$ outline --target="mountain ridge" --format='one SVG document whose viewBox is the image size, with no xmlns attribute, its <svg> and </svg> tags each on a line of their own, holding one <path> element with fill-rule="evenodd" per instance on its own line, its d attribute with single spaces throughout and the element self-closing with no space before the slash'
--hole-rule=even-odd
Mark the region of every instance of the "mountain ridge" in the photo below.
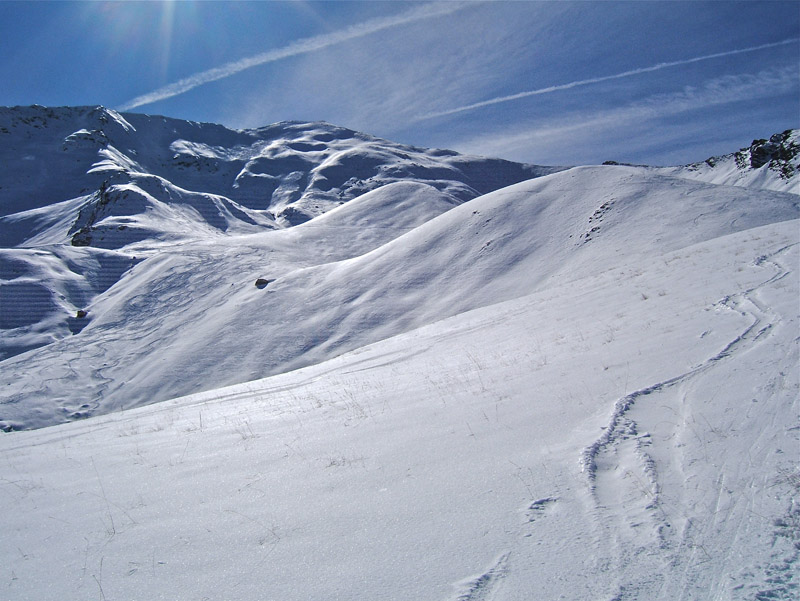
<svg viewBox="0 0 800 601">
<path fill-rule="evenodd" d="M 799 439 L 800 195 L 770 188 L 793 158 L 761 141 L 752 152 L 695 167 L 580 166 L 546 173 L 464 200 L 457 194 L 476 187 L 444 178 L 462 170 L 423 150 L 400 158 L 395 148 L 352 139 L 312 140 L 327 130 L 304 125 L 288 139 L 282 124 L 247 171 L 252 149 L 209 144 L 233 133 L 211 128 L 205 143 L 161 127 L 152 147 L 105 143 L 107 137 L 131 140 L 140 117 L 100 113 L 111 135 L 82 132 L 69 142 L 87 147 L 62 150 L 63 135 L 52 153 L 40 152 L 38 119 L 24 125 L 13 170 L 0 168 L 5 201 L 29 208 L 0 216 L 0 352 L 0 490 L 5 522 L 0 554 L 7 596 L 16 599 L 108 598 L 367 599 L 442 601 L 557 599 L 788 601 L 796 596 L 800 520 L 797 455 Z M 252 184 L 282 177 L 280 196 L 314 181 L 344 182 L 351 150 L 386 167 L 374 180 L 332 189 L 353 197 L 297 224 L 224 195 L 244 170 Z M 333 171 L 288 177 L 309 152 Z M 57 184 L 24 188 L 39 176 Z"/>
<path fill-rule="evenodd" d="M 800 129 L 789 129 L 782 132 L 771 135 L 769 139 L 755 139 L 751 144 L 735 152 L 709 158 L 703 161 L 676 167 L 659 168 L 661 172 L 718 184 L 732 185 L 789 192 L 800 193 L 800 181 L 797 175 L 800 170 Z"/>
<path fill-rule="evenodd" d="M 399 183 L 417 183 L 438 200 L 429 204 L 425 195 L 410 194 L 421 201 L 420 214 L 433 215 L 430 210 L 442 211 L 501 186 L 559 170 L 401 145 L 326 123 L 283 122 L 251 130 L 232 130 L 222 126 L 133 113 L 122 114 L 103 107 L 31 107 L 0 108 L 0 260 L 14 277 L 4 285 L 3 311 L 9 316 L 0 349 L 0 357 L 8 357 L 73 334 L 84 323 L 74 317 L 80 311 L 85 312 L 93 297 L 110 287 L 131 266 L 165 247 L 231 236 L 291 228 L 382 187 Z M 35 255 L 22 249 L 33 249 L 49 255 L 48 269 L 30 262 Z M 28 313 L 10 305 L 17 302 L 15 289 L 24 291 Z M 85 270 L 98 263 L 104 273 L 91 275 Z"/>
<path fill-rule="evenodd" d="M 42 174 L 34 207 L 1 216 L 0 281 L 3 338 L 0 349 L 8 377 L 0 420 L 6 429 L 39 426 L 153 402 L 302 367 L 457 314 L 532 293 L 562 278 L 581 278 L 611 262 L 624 261 L 619 246 L 646 256 L 749 228 L 796 218 L 798 195 L 763 189 L 771 173 L 791 182 L 797 157 L 783 149 L 796 143 L 797 133 L 780 134 L 768 149 L 784 166 L 776 170 L 768 160 L 757 160 L 720 199 L 720 190 L 732 184 L 728 163 L 737 157 L 676 168 L 618 166 L 538 167 L 401 145 L 324 123 L 284 122 L 249 131 L 89 107 L 0 110 L 1 136 L 16 136 L 15 144 L 0 145 L 0 153 L 26 168 L 2 183 L 0 206 L 18 208 L 24 185 L 37 168 Z M 235 195 L 241 186 L 263 184 L 261 206 Z M 94 357 L 84 368 L 60 368 L 67 356 Z M 309 205 L 320 213 L 297 223 L 279 216 L 289 210 L 306 215 Z M 150 352 L 171 339 L 168 359 Z M 63 391 L 54 403 L 50 387 L 56 381 Z M 62 188 L 59 168 L 66 163 L 66 188 Z M 747 156 L 767 157 L 761 144 Z"/>
<path fill-rule="evenodd" d="M 48 145 L 68 154 L 77 154 L 74 169 L 63 168 L 70 161 L 56 160 L 57 174 L 63 179 L 66 171 L 87 184 L 66 193 L 74 196 L 99 190 L 103 182 L 127 174 L 144 174 L 165 179 L 181 189 L 224 196 L 246 210 L 260 212 L 263 217 L 292 225 L 315 216 L 362 193 L 393 181 L 425 180 L 462 201 L 513 182 L 556 170 L 500 160 L 466 156 L 448 150 L 428 149 L 399 144 L 323 122 L 286 121 L 255 129 L 234 130 L 218 125 L 133 113 L 121 114 L 103 107 L 66 107 L 55 109 L 32 107 L 0 108 L 0 135 L 18 140 L 13 146 L 3 139 L 4 160 L 16 167 L 37 162 L 30 150 Z M 0 205 L 6 215 L 17 211 L 8 196 L 16 192 L 7 185 L 0 189 Z M 52 194 L 40 193 L 42 206 L 53 202 Z M 25 209 L 35 208 L 28 197 Z M 37 170 L 47 176 L 46 170 L 36 164 Z M 39 180 L 39 190 L 48 183 Z M 47 159 L 54 163 L 52 150 Z"/>
</svg>

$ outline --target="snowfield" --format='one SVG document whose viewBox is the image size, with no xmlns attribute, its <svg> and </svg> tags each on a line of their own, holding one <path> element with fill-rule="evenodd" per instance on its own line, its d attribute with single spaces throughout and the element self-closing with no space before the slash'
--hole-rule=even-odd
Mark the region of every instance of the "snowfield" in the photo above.
<svg viewBox="0 0 800 601">
<path fill-rule="evenodd" d="M 631 262 L 640 269 L 665 252 L 744 229 L 797 217 L 798 195 L 722 187 L 665 176 L 655 176 L 638 167 L 579 167 L 517 184 L 453 208 L 435 190 L 411 183 L 387 185 L 312 221 L 289 229 L 165 248 L 131 270 L 119 282 L 89 305 L 82 332 L 6 360 L 0 382 L 7 399 L 0 418 L 7 428 L 39 427 L 80 417 L 147 404 L 305 366 L 456 314 L 528 294 L 565 279 L 574 279 Z M 391 209 L 403 198 L 411 199 L 416 222 L 398 221 Z M 263 289 L 253 286 L 258 278 L 272 281 Z M 374 219 L 366 225 L 364 215 L 374 206 Z"/>
<path fill-rule="evenodd" d="M 267 226 L 165 242 L 150 238 L 115 248 L 72 245 L 68 233 L 79 209 L 60 203 L 47 216 L 47 242 L 19 224 L 44 219 L 16 210 L 2 221 L 15 239 L 2 249 L 3 330 L 21 346 L 1 363 L 0 501 L 6 523 L 0 545 L 1 598 L 42 601 L 67 599 L 416 600 L 424 601 L 794 599 L 798 596 L 800 457 L 800 199 L 795 182 L 775 190 L 776 172 L 765 163 L 748 182 L 697 181 L 679 170 L 611 165 L 536 172 L 536 177 L 466 199 L 452 195 L 454 187 L 421 180 L 387 181 L 296 226 L 254 212 Z M 294 148 L 323 153 L 324 141 L 303 138 Z M 138 131 L 142 123 L 127 114 L 119 118 Z M 220 143 L 214 157 L 234 154 Z M 79 307 L 88 315 L 61 318 Z"/>
</svg>

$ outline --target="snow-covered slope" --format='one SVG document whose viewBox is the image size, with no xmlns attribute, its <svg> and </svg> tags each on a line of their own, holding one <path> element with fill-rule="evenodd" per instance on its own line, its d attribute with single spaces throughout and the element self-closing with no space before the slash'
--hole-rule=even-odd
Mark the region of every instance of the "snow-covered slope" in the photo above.
<svg viewBox="0 0 800 601">
<path fill-rule="evenodd" d="M 218 240 L 214 245 L 195 243 L 164 251 L 134 267 L 119 283 L 89 306 L 82 332 L 6 361 L 0 383 L 7 400 L 0 418 L 7 427 L 37 427 L 64 420 L 145 404 L 282 372 L 321 361 L 341 353 L 462 312 L 532 293 L 554 282 L 577 278 L 734 232 L 798 217 L 798 197 L 790 194 L 754 192 L 741 188 L 727 188 L 652 174 L 645 169 L 626 167 L 581 167 L 525 182 L 480 197 L 425 222 L 424 218 L 447 207 L 445 196 L 437 201 L 417 184 L 395 184 L 375 191 L 318 219 L 288 230 Z M 364 212 L 375 203 L 374 216 L 395 223 L 386 207 L 399 207 L 401 198 L 411 199 L 413 206 L 432 206 L 417 220 L 422 224 L 406 232 L 404 222 L 385 239 L 359 238 Z M 264 288 L 253 285 L 258 278 L 268 281 Z M 415 192 L 426 201 L 413 200 Z"/>
<path fill-rule="evenodd" d="M 769 139 L 754 140 L 751 145 L 733 153 L 718 157 L 712 157 L 703 162 L 679 167 L 670 167 L 657 170 L 663 173 L 712 183 L 782 191 L 800 194 L 800 130 L 795 129 L 772 135 Z"/>
<path fill-rule="evenodd" d="M 702 181 L 699 170 L 612 166 L 546 170 L 402 147 L 323 124 L 283 124 L 248 132 L 107 111 L 36 108 L 18 119 L 13 151 L 0 144 L 13 166 L 3 177 L 0 264 L 2 342 L 9 355 L 0 367 L 0 506 L 5 520 L 0 552 L 5 599 L 151 599 L 513 601 L 523 599 L 630 600 L 787 600 L 796 598 L 800 532 L 800 370 L 800 195 L 767 188 L 769 162 L 744 168 L 750 177 Z M 75 132 L 78 146 L 37 160 L 37 135 L 65 141 Z M 281 180 L 258 205 L 248 184 Z M 504 184 L 506 166 L 513 173 L 541 176 Z M 27 201 L 7 189 L 31 191 Z M 358 165 L 375 166 L 366 180 Z"/>
<path fill-rule="evenodd" d="M 8 316 L 2 324 L 1 359 L 61 338 L 86 323 L 73 323 L 75 316 L 125 272 L 119 266 L 129 266 L 168 247 L 195 241 L 204 245 L 226 237 L 287 227 L 319 216 L 366 193 L 394 183 L 417 184 L 430 193 L 409 196 L 423 203 L 417 214 L 397 208 L 392 214 L 370 217 L 370 228 L 386 227 L 400 213 L 413 214 L 411 221 L 439 213 L 470 198 L 556 169 L 460 155 L 450 151 L 413 148 L 324 123 L 281 123 L 256 130 L 234 131 L 218 126 L 136 114 L 123 114 L 101 107 L 53 108 L 33 107 L 0 108 L 0 262 L 4 275 L 0 285 L 0 311 Z M 19 315 L 18 306 L 32 307 Z"/>
<path fill-rule="evenodd" d="M 531 295 L 461 314 L 302 370 L 230 388 L 55 427 L 0 435 L 0 497 L 5 521 L 0 551 L 6 598 L 46 601 L 68 598 L 177 598 L 303 601 L 310 599 L 456 601 L 542 599 L 698 600 L 793 599 L 797 590 L 798 490 L 798 221 L 756 227 L 662 253 L 628 254 L 626 262 L 552 284 Z M 164 358 L 171 349 L 167 343 L 152 350 Z"/>
</svg>

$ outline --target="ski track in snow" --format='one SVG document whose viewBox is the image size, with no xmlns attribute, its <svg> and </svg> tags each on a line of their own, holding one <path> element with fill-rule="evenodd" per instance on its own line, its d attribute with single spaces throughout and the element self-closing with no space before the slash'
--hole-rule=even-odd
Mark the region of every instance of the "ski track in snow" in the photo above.
<svg viewBox="0 0 800 601">
<path fill-rule="evenodd" d="M 702 539 L 704 528 L 696 517 L 672 515 L 682 507 L 665 506 L 662 495 L 665 484 L 659 477 L 660 467 L 682 473 L 679 444 L 667 443 L 671 464 L 666 467 L 649 452 L 654 443 L 653 437 L 632 414 L 637 405 L 660 406 L 661 410 L 648 413 L 647 426 L 657 417 L 665 424 L 673 417 L 665 414 L 687 403 L 686 389 L 696 380 L 721 363 L 736 360 L 748 349 L 767 341 L 782 319 L 769 305 L 758 300 L 759 291 L 793 275 L 779 259 L 799 245 L 790 244 L 753 260 L 755 266 L 774 269 L 775 273 L 761 283 L 719 300 L 714 306 L 719 310 L 732 311 L 749 318 L 750 324 L 719 351 L 686 372 L 630 393 L 617 400 L 611 418 L 602 435 L 583 451 L 579 461 L 592 504 L 589 510 L 595 548 L 609 551 L 594 559 L 594 569 L 601 573 L 619 574 L 615 592 L 608 601 L 628 601 L 650 599 L 695 599 L 704 585 L 695 581 L 693 569 L 712 561 Z M 502 594 L 502 584 L 513 571 L 511 558 L 518 546 L 508 548 L 483 574 L 456 583 L 459 592 L 453 601 L 483 601 L 508 598 Z M 796 543 L 788 554 L 775 551 L 764 571 L 766 581 L 753 598 L 759 601 L 774 599 L 790 601 L 797 589 L 793 574 L 800 556 L 800 544 Z M 773 521 L 773 537 L 800 541 L 800 507 L 794 500 L 785 515 Z M 548 515 L 562 496 L 576 493 L 568 487 L 551 496 L 541 497 L 524 508 L 524 523 L 531 526 Z M 730 492 L 723 472 L 713 483 L 714 505 L 713 514 L 732 515 L 724 506 L 724 495 Z M 517 545 L 532 537 L 531 529 L 521 528 Z M 654 547 L 640 546 L 641 532 L 649 530 L 647 538 Z M 681 561 L 683 576 L 674 584 L 674 574 Z M 675 517 L 682 517 L 686 522 L 679 533 Z M 626 575 L 631 564 L 637 567 Z"/>
<path fill-rule="evenodd" d="M 731 355 L 741 346 L 749 342 L 755 342 L 768 332 L 776 324 L 771 321 L 761 327 L 762 320 L 772 317 L 766 312 L 770 312 L 768 307 L 760 306 L 751 296 L 757 289 L 786 277 L 790 273 L 779 264 L 769 261 L 779 269 L 779 273 L 758 286 L 731 297 L 723 298 L 718 304 L 733 310 L 738 310 L 751 316 L 754 320 L 745 330 L 718 353 L 701 364 L 687 372 L 628 394 L 615 403 L 615 408 L 608 426 L 602 436 L 584 451 L 581 461 L 584 470 L 587 474 L 591 490 L 596 492 L 597 466 L 598 458 L 605 450 L 631 435 L 637 435 L 636 423 L 624 417 L 638 399 L 674 386 L 691 378 L 705 371 L 721 360 Z M 763 263 L 796 245 L 791 245 L 778 250 L 769 257 L 760 257 L 759 264 Z M 745 305 L 749 305 L 751 310 L 744 309 Z"/>
<path fill-rule="evenodd" d="M 758 298 L 758 291 L 789 276 L 792 272 L 778 261 L 778 257 L 798 245 L 792 244 L 755 260 L 755 266 L 771 265 L 778 272 L 760 284 L 719 301 L 717 305 L 750 317 L 751 324 L 719 352 L 687 372 L 632 392 L 617 400 L 611 418 L 602 435 L 583 451 L 580 461 L 593 506 L 596 545 L 611 545 L 617 564 L 607 569 L 623 571 L 634 560 L 652 563 L 650 575 L 638 583 L 624 579 L 612 601 L 652 598 L 655 592 L 664 593 L 666 573 L 670 563 L 680 561 L 678 552 L 692 547 L 679 598 L 691 598 L 692 580 L 688 575 L 690 566 L 712 561 L 704 545 L 693 543 L 697 528 L 692 517 L 684 516 L 685 524 L 677 543 L 672 539 L 677 535 L 672 507 L 662 508 L 664 486 L 659 477 L 660 470 L 682 472 L 679 445 L 670 442 L 671 465 L 663 466 L 650 453 L 654 437 L 631 414 L 643 402 L 650 408 L 661 407 L 655 413 L 663 421 L 646 425 L 652 427 L 669 422 L 676 416 L 666 414 L 687 401 L 686 389 L 697 379 L 722 362 L 736 359 L 747 350 L 766 341 L 781 318 Z M 793 575 L 800 552 L 796 541 L 793 551 L 783 557 L 776 551 L 765 571 L 768 575 L 766 586 L 753 597 L 760 601 L 770 599 L 793 599 L 797 588 Z M 793 500 L 787 514 L 775 522 L 774 536 L 800 540 L 800 510 Z M 663 557 L 642 547 L 631 551 L 631 542 L 635 542 L 634 531 L 650 527 L 652 542 L 673 558 L 665 564 Z M 716 498 L 714 513 L 722 511 L 724 492 L 729 493 L 723 472 L 714 483 Z M 652 411 L 645 416 L 654 422 Z"/>
<path fill-rule="evenodd" d="M 795 454 L 778 455 L 800 427 L 786 424 L 797 365 L 796 307 L 785 300 L 796 291 L 797 244 L 753 232 L 761 250 L 742 256 L 722 236 L 797 218 L 796 184 L 768 170 L 741 172 L 734 159 L 677 169 L 583 167 L 511 188 L 510 182 L 562 171 L 403 147 L 323 124 L 278 124 L 275 132 L 217 132 L 193 142 L 199 124 L 183 125 L 163 144 L 124 142 L 141 165 L 102 140 L 63 155 L 90 130 L 69 134 L 42 163 L 72 166 L 44 188 L 75 198 L 5 216 L 0 227 L 32 248 L 67 242 L 80 224 L 109 248 L 55 253 L 45 266 L 26 255 L 26 269 L 38 268 L 60 286 L 85 278 L 66 313 L 85 307 L 91 314 L 70 337 L 33 353 L 48 360 L 15 368 L 0 408 L 39 399 L 57 406 L 55 418 L 33 403 L 32 423 L 77 420 L 167 398 L 159 407 L 4 438 L 5 563 L 8 595 L 108 597 L 435 599 L 482 601 L 529 599 L 763 601 L 796 599 L 800 547 L 800 478 Z M 704 250 L 732 277 L 706 296 L 688 294 L 673 316 L 670 300 L 638 306 L 657 285 L 702 291 L 703 279 L 680 280 L 696 263 L 684 262 L 632 283 L 668 253 L 720 238 L 719 248 Z M 314 367 L 273 380 L 251 381 L 279 363 L 242 369 L 254 352 L 275 352 L 282 370 L 308 362 Z M 316 300 L 362 318 L 341 328 L 341 319 L 292 312 L 294 305 Z M 137 225 L 155 239 L 129 242 L 115 227 Z M 114 291 L 86 266 L 94 261 L 120 285 Z M 2 193 L 12 201 L 29 185 L 18 177 Z M 255 191 L 273 176 L 277 186 L 265 205 Z M 123 142 L 137 129 L 111 110 L 107 115 L 124 130 Z M 252 297 L 253 279 L 269 276 L 269 290 Z M 740 286 L 723 253 L 749 278 Z M 268 325 L 267 344 L 246 336 Z M 131 116 L 142 132 L 158 119 Z M 639 361 L 636 383 L 627 388 L 629 366 Z M 244 135 L 252 138 L 237 151 L 223 149 Z M 335 344 L 310 354 L 324 342 L 319 323 Z M 221 390 L 224 378 L 248 383 Z M 209 353 L 223 340 L 233 341 L 221 353 Z M 301 301 L 277 303 L 284 291 Z M 86 156 L 94 178 L 83 181 Z M 284 333 L 296 347 L 281 350 Z M 286 322 L 260 318 L 272 311 Z M 745 259 L 772 248 L 745 267 Z"/>
</svg>

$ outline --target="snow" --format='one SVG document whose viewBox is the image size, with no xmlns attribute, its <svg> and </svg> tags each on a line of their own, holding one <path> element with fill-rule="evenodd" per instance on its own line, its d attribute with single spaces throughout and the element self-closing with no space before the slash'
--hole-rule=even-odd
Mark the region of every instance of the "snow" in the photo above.
<svg viewBox="0 0 800 601">
<path fill-rule="evenodd" d="M 726 188 L 653 174 L 639 167 L 582 167 L 519 183 L 454 207 L 442 193 L 412 182 L 380 188 L 319 218 L 290 229 L 241 237 L 233 236 L 167 248 L 137 266 L 106 294 L 87 305 L 91 319 L 81 333 L 8 360 L 0 382 L 8 398 L 26 400 L 4 406 L 0 419 L 14 427 L 39 427 L 80 416 L 131 407 L 296 369 L 468 310 L 533 293 L 555 281 L 580 278 L 629 261 L 635 255 L 639 260 L 733 232 L 798 217 L 797 195 L 755 192 L 740 188 Z M 406 193 L 417 222 L 398 221 L 390 208 Z M 253 286 L 258 278 L 274 280 L 263 290 Z M 372 213 L 369 228 L 363 228 L 367 212 Z M 54 404 L 53 387 L 60 391 Z"/>
<path fill-rule="evenodd" d="M 357 243 L 368 249 L 387 239 L 386 232 L 402 232 L 451 207 L 483 193 L 527 178 L 559 170 L 477 157 L 465 157 L 452 152 L 408 147 L 323 123 L 283 123 L 256 130 L 235 131 L 219 126 L 134 114 L 122 115 L 102 107 L 0 107 L 0 162 L 3 166 L 0 187 L 0 248 L 29 248 L 59 256 L 72 246 L 82 248 L 82 260 L 39 272 L 41 289 L 37 292 L 20 281 L 2 284 L 4 305 L 32 303 L 41 310 L 28 312 L 28 323 L 6 330 L 0 342 L 0 356 L 8 357 L 69 336 L 89 322 L 73 323 L 77 310 L 85 310 L 113 281 L 96 290 L 83 266 L 94 263 L 106 264 L 107 251 L 115 251 L 120 262 L 129 266 L 165 250 L 196 242 L 205 247 L 213 240 L 283 228 L 324 214 L 372 191 L 384 190 L 384 207 L 395 207 L 380 219 L 398 221 L 390 226 L 361 227 L 369 217 L 353 213 L 349 231 L 354 240 L 335 243 L 350 249 Z M 71 270 L 86 281 L 74 284 L 93 293 L 76 300 L 59 290 L 68 302 L 44 298 L 61 286 L 59 273 Z M 324 167 L 332 162 L 362 174 L 334 185 L 324 177 Z M 395 184 L 422 186 L 400 203 L 400 193 L 389 196 L 388 190 Z M 378 156 L 378 164 L 358 165 L 358 156 Z M 111 268 L 102 277 L 119 279 L 124 272 Z M 310 249 L 292 253 L 301 262 Z M 402 210 L 413 203 L 415 211 Z M 229 248 L 239 244 L 228 239 Z M 368 211 L 377 211 L 377 201 Z"/>
<path fill-rule="evenodd" d="M 797 593 L 800 387 L 798 336 L 800 211 L 797 194 L 701 181 L 646 167 L 598 166 L 557 171 L 466 200 L 439 180 L 388 181 L 299 225 L 285 228 L 223 194 L 147 173 L 111 184 L 111 194 L 144 189 L 150 206 L 172 212 L 152 228 L 165 236 L 180 210 L 169 198 L 203 195 L 262 221 L 224 230 L 184 217 L 193 235 L 164 244 L 156 237 L 110 249 L 71 246 L 56 225 L 96 195 L 62 200 L 51 223 L 31 236 L 18 233 L 41 218 L 42 205 L 4 217 L 18 235 L 0 254 L 0 287 L 34 286 L 42 308 L 38 315 L 3 310 L 4 335 L 31 349 L 2 360 L 0 418 L 7 429 L 40 428 L 0 434 L 0 501 L 5 521 L 0 551 L 0 575 L 8 599 L 365 599 L 453 601 L 540 599 L 794 599 Z M 280 124 L 255 132 L 265 137 L 297 127 L 302 138 L 269 144 L 322 156 L 324 145 L 355 138 L 348 130 Z M 199 123 L 175 127 L 213 130 L 218 141 L 193 155 L 219 160 L 239 135 Z M 139 134 L 154 118 L 127 114 L 108 121 L 127 135 Z M 416 148 L 417 156 L 449 158 L 451 168 L 462 158 Z M 43 230 L 52 232 L 42 246 L 31 243 Z M 150 161 L 143 146 L 136 163 Z"/>
<path fill-rule="evenodd" d="M 796 174 L 800 168 L 800 130 L 788 130 L 780 134 L 775 134 L 768 140 L 755 140 L 750 148 L 742 148 L 739 152 L 719 157 L 713 157 L 704 162 L 678 167 L 671 167 L 656 169 L 662 173 L 718 184 L 789 192 L 799 194 L 800 188 L 796 175 L 787 177 L 787 173 Z M 766 162 L 755 168 L 750 168 L 754 153 L 761 154 L 761 160 Z M 756 166 L 760 162 L 756 156 Z"/>
<path fill-rule="evenodd" d="M 647 266 L 614 268 L 517 299 L 463 314 L 357 350 L 327 362 L 264 380 L 57 427 L 2 436 L 6 530 L 3 562 L 13 599 L 103 596 L 108 598 L 431 599 L 608 598 L 669 599 L 708 597 L 744 599 L 769 590 L 791 592 L 796 568 L 795 529 L 779 525 L 796 523 L 797 377 L 797 221 L 756 228 L 664 254 Z"/>
</svg>

